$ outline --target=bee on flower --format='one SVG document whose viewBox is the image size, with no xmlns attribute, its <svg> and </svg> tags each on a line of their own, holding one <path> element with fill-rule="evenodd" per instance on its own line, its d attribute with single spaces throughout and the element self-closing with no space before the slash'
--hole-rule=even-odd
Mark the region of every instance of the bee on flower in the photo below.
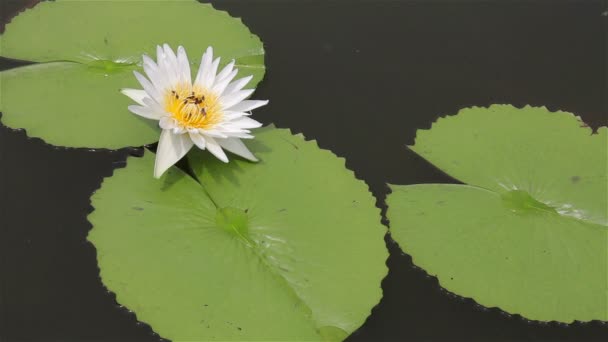
<svg viewBox="0 0 608 342">
<path fill-rule="evenodd" d="M 157 62 L 144 54 L 143 65 L 147 78 L 135 70 L 134 75 L 144 89 L 124 89 L 120 91 L 138 104 L 127 107 L 131 112 L 145 118 L 159 121 L 161 132 L 155 160 L 154 177 L 158 178 L 168 169 L 178 161 L 195 145 L 202 150 L 207 150 L 223 162 L 229 162 L 225 150 L 252 161 L 258 161 L 254 156 L 240 139 L 252 139 L 251 129 L 260 127 L 261 123 L 250 118 L 251 110 L 267 105 L 268 101 L 248 100 L 255 89 L 242 89 L 251 81 L 252 76 L 241 78 L 233 81 L 238 71 L 231 62 L 218 72 L 220 58 L 213 59 L 213 50 L 210 46 L 203 55 L 201 63 L 193 82 L 189 62 L 184 48 L 179 46 L 176 53 L 166 44 L 157 48 Z"/>
</svg>

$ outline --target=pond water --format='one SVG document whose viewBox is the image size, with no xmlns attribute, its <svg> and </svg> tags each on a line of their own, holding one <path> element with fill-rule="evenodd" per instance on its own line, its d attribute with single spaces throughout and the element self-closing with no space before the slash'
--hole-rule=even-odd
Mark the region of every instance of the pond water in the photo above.
<svg viewBox="0 0 608 342">
<path fill-rule="evenodd" d="M 600 0 L 579 4 L 568 1 L 507 2 L 495 1 L 331 1 L 314 0 L 295 2 L 234 0 L 215 5 L 239 17 L 263 40 L 267 54 L 267 74 L 256 94 L 272 103 L 254 113 L 257 120 L 300 132 L 347 160 L 346 166 L 368 183 L 381 208 L 390 183 L 403 184 L 456 182 L 406 148 L 414 142 L 416 129 L 428 128 L 440 116 L 454 114 L 461 108 L 473 105 L 486 106 L 495 103 L 528 104 L 575 112 L 593 128 L 606 123 L 606 35 Z M 94 247 L 84 239 L 91 225 L 85 219 L 90 210 L 89 197 L 113 168 L 121 165 L 132 150 L 100 151 L 54 148 L 23 133 L 0 126 L 0 205 L 2 314 L 0 336 L 8 340 L 107 340 L 158 341 L 148 325 L 138 323 L 134 314 L 117 306 L 113 295 L 106 292 L 99 279 Z M 533 323 L 494 308 L 489 310 L 441 290 L 435 278 L 425 275 L 387 236 L 389 274 L 382 284 L 385 296 L 362 327 L 348 341 L 413 340 L 563 340 L 608 339 L 607 327 L 598 323 L 563 325 Z M 23 2 L 2 1 L 3 25 L 16 10 L 25 6 Z M 15 61 L 0 59 L 0 70 L 23 65 Z"/>
</svg>

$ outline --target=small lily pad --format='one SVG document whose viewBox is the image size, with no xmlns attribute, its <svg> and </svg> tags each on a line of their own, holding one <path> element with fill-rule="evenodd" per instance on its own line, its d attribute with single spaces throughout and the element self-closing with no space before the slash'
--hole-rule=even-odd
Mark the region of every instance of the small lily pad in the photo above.
<svg viewBox="0 0 608 342">
<path fill-rule="evenodd" d="M 255 75 L 249 86 L 255 86 L 264 76 L 264 51 L 261 41 L 247 29 L 240 20 L 230 17 L 227 13 L 213 9 L 211 5 L 190 1 L 78 1 L 59 0 L 51 2 L 43 2 L 15 17 L 0 37 L 1 54 L 5 57 L 44 63 L 0 72 L 2 122 L 9 127 L 26 129 L 29 136 L 41 138 L 51 144 L 70 147 L 115 148 L 148 144 L 158 140 L 160 130 L 141 118 L 133 118 L 126 108 L 130 102 L 118 90 L 128 87 L 138 87 L 132 70 L 141 71 L 142 54 L 155 58 L 156 45 L 167 43 L 173 46 L 183 45 L 188 53 L 193 71 L 198 68 L 202 54 L 208 46 L 213 46 L 216 55 L 222 57 L 223 65 L 235 59 L 240 76 Z"/>
<path fill-rule="evenodd" d="M 387 253 L 383 238 L 386 230 L 380 223 L 379 211 L 365 183 L 358 180 L 344 166 L 343 160 L 288 131 L 267 127 L 256 131 L 256 139 L 247 144 L 261 162 L 253 163 L 234 157 L 228 165 L 199 150 L 192 150 L 188 156 L 200 183 L 173 166 L 159 181 L 152 177 L 154 155 L 148 152 L 141 158 L 129 158 L 126 168 L 117 170 L 92 197 L 93 213 L 88 217 L 93 226 L 88 239 L 96 246 L 101 277 L 105 285 L 116 294 L 118 302 L 135 312 L 140 320 L 150 324 L 162 337 L 184 341 L 238 340 L 341 341 L 362 324 L 381 297 L 380 283 L 387 271 L 385 264 Z"/>
<path fill-rule="evenodd" d="M 453 116 L 440 119 L 427 131 L 419 130 L 413 150 L 451 176 L 469 185 L 433 184 L 403 186 L 391 185 L 393 192 L 387 199 L 391 233 L 404 251 L 412 255 L 414 263 L 438 278 L 442 286 L 455 293 L 473 299 L 486 307 L 498 307 L 510 313 L 516 313 L 532 320 L 570 322 L 575 321 L 608 320 L 608 159 L 608 129 L 604 126 L 594 133 L 572 114 L 531 107 L 520 109 L 506 105 L 495 105 L 488 108 L 468 108 Z"/>
</svg>

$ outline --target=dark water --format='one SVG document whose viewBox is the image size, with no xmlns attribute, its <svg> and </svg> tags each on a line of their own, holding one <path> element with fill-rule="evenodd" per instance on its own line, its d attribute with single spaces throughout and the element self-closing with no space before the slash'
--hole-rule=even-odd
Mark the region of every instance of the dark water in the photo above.
<svg viewBox="0 0 608 342">
<path fill-rule="evenodd" d="M 215 4 L 243 20 L 266 43 L 268 72 L 255 97 L 272 99 L 270 105 L 255 112 L 256 119 L 300 132 L 347 160 L 347 166 L 368 183 L 383 209 L 387 182 L 400 184 L 455 182 L 404 147 L 413 143 L 416 129 L 427 128 L 439 115 L 454 114 L 462 107 L 500 103 L 546 105 L 549 109 L 575 112 L 594 129 L 608 122 L 607 53 L 607 17 L 601 15 L 607 8 L 605 1 L 419 1 L 233 0 Z M 91 225 L 85 220 L 90 208 L 88 198 L 115 166 L 122 165 L 130 151 L 102 152 L 54 148 L 37 139 L 30 139 L 22 132 L 0 127 L 0 216 L 1 220 L 0 333 L 1 341 L 158 341 L 149 326 L 137 323 L 134 315 L 116 305 L 113 295 L 106 292 L 99 281 L 94 248 L 84 239 Z M 485 341 L 489 340 L 554 341 L 608 340 L 608 326 L 598 322 L 571 325 L 541 324 L 476 305 L 472 300 L 453 296 L 440 289 L 436 280 L 413 266 L 410 257 L 402 254 L 388 238 L 390 275 L 383 281 L 384 297 L 366 323 L 348 341 Z M 1 1 L 2 22 L 30 1 Z M 12 61 L 1 60 L 1 69 L 17 65 Z"/>
</svg>

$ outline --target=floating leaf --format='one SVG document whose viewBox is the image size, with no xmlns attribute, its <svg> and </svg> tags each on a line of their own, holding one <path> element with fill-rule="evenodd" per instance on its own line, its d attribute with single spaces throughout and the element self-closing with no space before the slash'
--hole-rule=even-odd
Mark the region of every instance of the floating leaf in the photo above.
<svg viewBox="0 0 608 342">
<path fill-rule="evenodd" d="M 201 183 L 173 167 L 160 181 L 152 178 L 154 155 L 146 153 L 143 158 L 129 158 L 127 167 L 106 180 L 91 200 L 95 210 L 89 217 L 94 227 L 89 236 L 97 249 L 102 280 L 109 289 L 116 293 L 118 302 L 132 310 L 162 336 L 174 340 L 206 341 L 211 340 L 341 340 L 361 325 L 381 296 L 380 282 L 387 272 L 385 262 L 387 255 L 383 240 L 385 229 L 379 222 L 379 211 L 365 184 L 355 179 L 340 159 L 298 136 L 291 136 L 287 130 L 264 128 L 256 131 L 256 139 L 248 144 L 261 162 L 251 163 L 237 158 L 226 165 L 201 150 L 192 150 L 189 156 Z"/>
<path fill-rule="evenodd" d="M 194 71 L 198 68 L 202 52 L 211 45 L 224 64 L 235 58 L 240 76 L 255 75 L 250 86 L 255 86 L 264 75 L 264 52 L 262 44 L 238 19 L 232 18 L 225 12 L 214 10 L 211 5 L 188 1 L 78 1 L 58 0 L 53 2 L 44 2 L 14 18 L 0 38 L 1 54 L 6 57 L 39 62 L 51 62 L 46 64 L 21 67 L 0 73 L 2 122 L 11 127 L 27 129 L 29 136 L 39 137 L 52 144 L 71 147 L 88 147 L 117 148 L 152 143 L 158 140 L 159 129 L 142 118 L 133 118 L 126 108 L 130 101 L 118 91 L 126 87 L 139 87 L 131 71 L 141 69 L 141 57 L 144 53 L 154 57 L 157 44 L 168 43 L 175 48 L 182 44 L 187 50 Z"/>
<path fill-rule="evenodd" d="M 145 144 L 157 141 L 160 134 L 157 121 L 145 120 L 125 110 L 133 101 L 118 92 L 120 87 L 137 87 L 137 82 L 130 72 L 124 72 L 108 77 L 103 73 L 82 64 L 67 62 L 37 64 L 9 70 L 0 74 L 2 83 L 0 91 L 3 114 L 2 122 L 9 127 L 26 127 L 28 135 L 34 137 L 42 137 L 48 143 L 59 146 L 78 146 L 116 148 Z M 74 108 L 66 109 L 72 105 L 66 96 L 46 96 L 50 93 L 74 95 Z"/>
<path fill-rule="evenodd" d="M 486 307 L 498 306 L 505 311 L 540 321 L 608 320 L 608 232 L 607 129 L 603 127 L 595 134 L 572 114 L 561 112 L 552 113 L 543 108 L 518 109 L 505 105 L 495 105 L 488 108 L 463 109 L 458 115 L 438 120 L 429 131 L 419 131 L 413 150 L 453 177 L 470 185 L 436 184 L 404 186 L 393 185 L 388 200 L 392 236 L 420 267 L 437 276 L 443 287 L 459 295 L 470 297 Z"/>
</svg>

